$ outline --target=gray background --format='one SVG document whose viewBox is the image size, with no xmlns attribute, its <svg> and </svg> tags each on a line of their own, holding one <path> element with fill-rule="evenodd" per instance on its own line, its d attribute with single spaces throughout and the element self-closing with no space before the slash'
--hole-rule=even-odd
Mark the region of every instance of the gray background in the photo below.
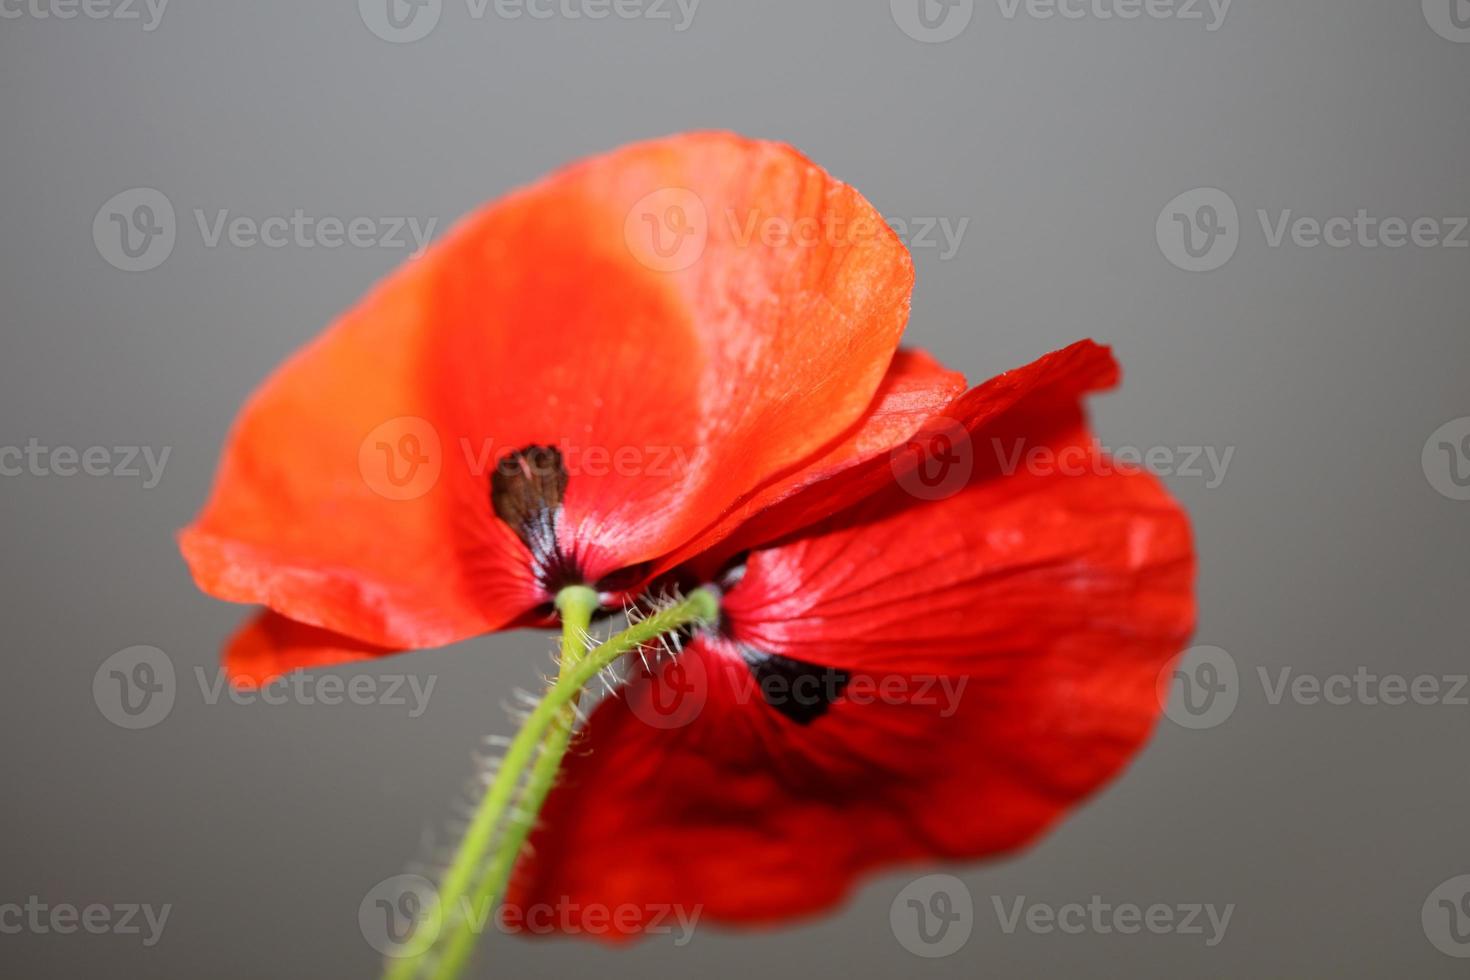
<svg viewBox="0 0 1470 980">
<path fill-rule="evenodd" d="M 0 974 L 18 977 L 362 977 L 378 967 L 355 919 L 364 892 L 424 853 L 423 832 L 442 832 L 480 736 L 511 730 L 501 704 L 513 686 L 536 686 L 549 641 L 514 633 L 340 673 L 412 671 L 438 680 L 422 718 L 392 706 L 207 705 L 193 679 L 244 612 L 196 593 L 171 540 L 204 498 L 224 432 L 244 396 L 276 364 L 404 256 L 400 249 L 205 248 L 191 212 L 438 217 L 441 223 L 563 162 L 637 138 L 712 126 L 792 141 L 892 216 L 970 219 L 957 255 L 917 248 L 918 284 L 908 338 L 978 380 L 1085 335 L 1116 344 L 1128 381 L 1095 409 L 1109 445 L 1236 448 L 1223 484 L 1175 473 L 1168 480 L 1195 518 L 1201 559 L 1198 643 L 1224 647 L 1239 667 L 1239 707 L 1222 725 L 1195 731 L 1168 722 L 1122 780 L 1016 860 L 959 869 L 977 908 L 972 939 L 948 959 L 915 958 L 889 929 L 889 903 L 920 871 L 873 878 L 839 914 L 771 933 L 735 935 L 704 929 L 682 950 L 663 938 L 616 952 L 583 943 L 491 939 L 480 972 L 505 977 L 1293 977 L 1464 976 L 1466 963 L 1437 952 L 1420 923 L 1421 904 L 1442 881 L 1469 872 L 1466 706 L 1270 704 L 1256 671 L 1463 674 L 1470 505 L 1437 493 L 1421 466 L 1421 448 L 1442 422 L 1470 415 L 1470 249 L 1268 246 L 1255 212 L 1411 218 L 1470 214 L 1470 46 L 1437 36 L 1417 2 L 1237 0 L 1216 32 L 1199 21 L 1008 18 L 989 0 L 955 40 L 921 44 L 876 0 L 704 0 L 686 32 L 663 20 L 471 19 L 463 0 L 448 0 L 434 33 L 409 45 L 375 38 L 352 3 L 173 1 L 152 33 L 135 20 L 0 19 L 0 314 L 0 444 L 172 447 L 164 479 L 3 477 L 5 668 L 0 694 L 0 901 L 172 903 L 162 942 L 145 951 L 136 935 L 0 935 Z M 1112 902 L 1236 904 L 1226 939 L 1212 949 L 1198 936 L 1004 933 L 990 901 L 1087 902 L 1095 893 Z M 90 695 L 94 672 L 110 653 L 137 643 L 165 649 L 180 672 L 178 703 L 161 725 L 127 732 L 106 721 Z M 90 235 L 94 215 L 113 194 L 137 186 L 160 189 L 178 210 L 178 244 L 158 269 L 127 274 L 104 262 Z M 1239 251 L 1206 275 L 1178 270 L 1161 253 L 1154 222 L 1169 199 L 1196 186 L 1223 188 L 1240 208 Z"/>
</svg>

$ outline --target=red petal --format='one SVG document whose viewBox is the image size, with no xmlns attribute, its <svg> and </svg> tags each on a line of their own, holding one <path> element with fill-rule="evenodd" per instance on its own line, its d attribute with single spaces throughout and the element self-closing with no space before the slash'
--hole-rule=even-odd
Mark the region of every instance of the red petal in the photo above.
<svg viewBox="0 0 1470 980">
<path fill-rule="evenodd" d="M 858 476 L 867 462 L 887 460 L 965 392 L 964 376 L 946 368 L 923 350 L 901 349 L 896 353 L 883 382 L 864 416 L 834 443 L 795 470 L 783 472 L 746 496 L 710 527 L 656 564 L 656 572 L 666 571 L 724 541 L 738 529 L 744 531 L 720 551 L 731 553 L 775 536 L 777 532 L 751 518 L 780 501 L 800 496 L 800 492 L 810 488 L 824 500 L 858 500 L 866 486 Z M 775 526 L 785 528 L 784 510 L 777 510 Z M 831 509 L 812 514 L 812 520 Z M 882 466 L 875 468 L 879 474 L 887 472 Z M 832 486 L 818 490 L 828 481 Z"/>
<path fill-rule="evenodd" d="M 820 910 L 838 900 L 865 869 L 923 859 L 985 857 L 1025 844 L 1118 771 L 1142 744 L 1158 714 L 1157 674 L 1185 644 L 1193 623 L 1193 559 L 1186 518 L 1154 478 L 1144 475 L 1103 472 L 1071 476 L 1024 471 L 997 477 L 991 462 L 968 489 L 938 502 L 904 501 L 899 487 L 786 543 L 750 555 L 745 576 L 724 598 L 730 639 L 698 641 L 660 685 L 636 682 L 627 695 L 599 706 L 563 783 L 553 795 L 514 903 L 679 905 L 731 923 L 770 921 Z M 754 687 L 735 642 L 796 659 L 844 668 L 853 678 L 827 713 L 801 726 L 769 706 Z M 1087 445 L 1075 406 L 1057 414 L 1018 414 L 985 429 L 999 439 L 1021 435 L 1051 449 Z"/>
<path fill-rule="evenodd" d="M 224 664 L 228 680 L 235 685 L 260 686 L 294 670 L 330 666 L 385 655 L 394 651 L 362 644 L 342 635 L 303 624 L 267 610 L 250 619 L 232 636 L 225 649 Z"/>
<path fill-rule="evenodd" d="M 752 552 L 743 582 L 726 597 L 726 609 L 740 639 L 768 652 L 841 668 L 991 673 L 1030 657 L 1037 647 L 1063 637 L 1109 647 L 1134 635 L 1164 648 L 1184 639 L 1192 627 L 1192 551 L 1187 518 L 1156 480 L 1148 475 L 1092 472 L 1077 476 L 1037 475 L 1020 470 L 1008 476 L 979 479 L 955 496 L 935 502 L 916 501 L 897 486 L 777 547 Z M 1023 445 L 1076 454 L 1096 451 L 1089 434 L 1077 428 L 1071 438 L 1035 440 Z M 1024 436 L 1014 431 L 996 436 L 1008 454 Z M 1115 465 L 1100 452 L 1093 459 L 1101 470 Z"/>
<path fill-rule="evenodd" d="M 1020 411 L 1038 416 L 1070 412 L 1083 395 L 1115 386 L 1120 374 L 1109 349 L 1087 339 L 1046 355 L 1027 365 L 1004 373 L 976 387 L 921 421 L 912 417 L 910 435 L 883 446 L 876 439 L 815 479 L 791 479 L 758 510 L 745 513 L 746 521 L 737 528 L 722 527 L 722 534 L 703 536 L 677 555 L 684 560 L 697 553 L 696 547 L 718 547 L 722 554 L 732 554 L 769 542 L 809 526 L 899 482 L 913 487 L 912 473 L 931 451 L 933 442 L 963 441 L 962 451 L 971 455 L 987 436 L 985 431 Z"/>
<path fill-rule="evenodd" d="M 583 741 L 551 797 L 508 901 L 513 915 L 535 905 L 573 909 L 571 926 L 594 938 L 629 939 L 674 907 L 722 924 L 758 924 L 820 912 L 842 899 L 865 871 L 934 859 L 973 859 L 1000 854 L 1029 842 L 1115 774 L 1146 739 L 1158 712 L 1155 678 L 1177 643 L 1120 643 L 1101 650 L 1079 636 L 1035 650 L 1024 667 L 984 679 L 902 673 L 854 674 L 845 695 L 808 726 L 797 725 L 766 705 L 737 654 L 725 641 L 697 642 L 683 655 L 681 680 L 633 688 L 629 699 L 608 700 L 594 712 Z M 660 717 L 649 705 L 677 705 L 691 678 L 704 678 L 683 695 L 704 707 L 686 726 L 664 730 L 646 721 Z M 624 931 L 575 920 L 579 911 L 635 906 L 639 913 Z"/>
<path fill-rule="evenodd" d="M 559 445 L 571 471 L 559 540 L 591 580 L 672 551 L 774 475 L 798 466 L 848 430 L 866 410 L 885 373 L 907 315 L 912 272 L 907 254 L 866 200 L 788 147 L 720 134 L 696 134 L 640 144 L 574 166 L 474 214 L 422 257 L 409 262 L 266 383 L 246 407 L 226 449 L 212 500 L 181 542 L 200 587 L 223 598 L 265 604 L 291 617 L 389 647 L 433 647 L 508 624 L 549 598 L 529 572 L 526 548 L 493 514 L 487 500 L 487 475 L 504 453 L 532 444 Z M 780 240 L 749 233 L 773 220 L 782 228 L 847 228 L 843 234 Z M 653 249 L 652 228 L 667 231 L 678 218 L 689 231 L 670 259 Z"/>
</svg>

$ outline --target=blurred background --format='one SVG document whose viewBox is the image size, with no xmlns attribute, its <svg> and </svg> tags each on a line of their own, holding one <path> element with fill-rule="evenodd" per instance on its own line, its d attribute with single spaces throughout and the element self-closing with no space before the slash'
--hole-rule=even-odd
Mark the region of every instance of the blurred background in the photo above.
<svg viewBox="0 0 1470 980">
<path fill-rule="evenodd" d="M 868 196 L 910 243 L 919 272 L 908 338 L 977 381 L 1087 335 L 1115 345 L 1127 381 L 1094 407 L 1103 443 L 1142 452 L 1194 515 L 1201 563 L 1196 648 L 1155 738 L 1122 778 L 1031 850 L 1005 862 L 879 875 L 833 916 L 749 936 L 703 927 L 622 949 L 491 936 L 479 973 L 505 977 L 1453 977 L 1470 966 L 1467 586 L 1470 582 L 1470 2 L 1350 0 L 802 0 L 500 0 L 201 3 L 196 0 L 0 0 L 0 501 L 6 670 L 0 701 L 0 911 L 0 974 L 13 977 L 298 978 L 373 976 L 380 960 L 357 915 L 364 898 L 444 835 L 481 736 L 512 731 L 503 704 L 547 669 L 548 637 L 520 632 L 333 673 L 410 676 L 426 694 L 335 705 L 238 703 L 213 685 L 220 642 L 248 612 L 197 593 L 172 540 L 205 498 L 226 427 L 253 386 L 379 277 L 469 209 L 570 160 L 639 138 L 711 126 L 789 141 Z M 1016 924 L 1013 911 L 1099 905 L 1176 909 L 1169 929 L 1054 928 Z M 299 215 L 308 226 L 364 219 L 358 243 L 328 249 L 290 231 L 275 245 L 218 230 Z M 166 692 L 130 714 L 107 692 L 111 670 L 147 662 Z M 943 890 L 962 914 L 939 945 L 901 912 Z M 106 908 L 88 928 L 62 933 L 24 911 L 34 905 Z"/>
</svg>

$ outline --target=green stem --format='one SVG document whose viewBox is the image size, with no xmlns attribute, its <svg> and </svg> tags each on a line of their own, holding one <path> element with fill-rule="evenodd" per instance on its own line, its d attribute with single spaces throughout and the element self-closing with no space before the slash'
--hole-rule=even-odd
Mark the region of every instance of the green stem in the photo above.
<svg viewBox="0 0 1470 980">
<path fill-rule="evenodd" d="M 451 920 L 451 931 L 444 939 L 444 953 L 433 974 L 435 980 L 457 977 L 469 963 L 479 932 L 488 921 L 498 891 L 492 890 L 487 896 L 484 882 L 496 877 L 501 856 L 509 845 L 518 851 L 530 828 L 523 802 L 513 804 L 488 874 L 482 876 L 470 906 L 463 915 Z M 567 679 L 586 653 L 586 638 L 591 616 L 598 606 L 597 594 L 584 586 L 572 586 L 558 593 L 556 604 L 562 615 L 563 627 L 558 683 Z M 549 758 L 555 755 L 558 764 L 568 747 L 576 721 L 576 703 L 580 695 L 580 687 L 570 700 L 552 716 L 549 733 L 540 742 L 540 750 L 533 765 L 530 781 L 522 794 L 522 801 L 534 797 L 536 783 Z"/>
<path fill-rule="evenodd" d="M 564 669 L 558 681 L 533 714 L 517 737 L 544 743 L 522 797 L 490 869 L 480 882 L 471 905 L 477 921 L 486 922 L 508 881 L 526 839 L 551 788 L 571 740 L 575 719 L 574 705 L 583 687 L 621 656 L 659 637 L 696 621 L 711 622 L 717 614 L 719 604 L 712 594 L 701 589 L 679 604 L 654 615 L 604 642 L 569 670 Z M 471 930 L 461 928 L 451 938 L 435 980 L 454 980 L 467 964 L 478 936 Z"/>
<path fill-rule="evenodd" d="M 484 865 L 486 853 L 493 844 L 502 815 L 512 799 L 526 767 L 531 761 L 536 745 L 512 745 L 474 814 L 452 862 L 439 883 L 437 908 L 417 928 L 431 930 L 437 940 L 419 954 L 397 958 L 388 965 L 384 975 L 385 980 L 414 980 L 428 963 L 435 947 L 442 941 L 443 931 L 456 929 L 466 913 L 465 904 L 471 884 Z M 563 617 L 562 670 L 566 669 L 568 650 L 575 649 L 578 659 L 583 649 L 582 638 L 598 605 L 596 592 L 579 586 L 566 588 L 557 598 L 557 606 Z"/>
<path fill-rule="evenodd" d="M 511 743 L 500 770 L 481 803 L 439 890 L 438 920 L 444 927 L 431 948 L 418 956 L 397 960 L 385 973 L 386 980 L 412 980 L 438 949 L 444 950 L 433 973 L 434 980 L 455 980 L 467 965 L 477 939 L 505 885 L 569 746 L 575 723 L 575 706 L 583 687 L 618 658 L 640 646 L 693 623 L 713 621 L 718 613 L 718 600 L 708 590 L 696 590 L 688 598 L 633 625 L 584 655 L 582 640 L 597 604 L 593 591 L 581 586 L 565 588 L 556 600 L 563 617 L 562 663 L 558 679 L 528 718 Z M 479 878 L 467 909 L 464 899 L 476 875 L 484 866 L 485 855 L 527 768 L 534 760 L 534 768 L 489 868 Z"/>
</svg>

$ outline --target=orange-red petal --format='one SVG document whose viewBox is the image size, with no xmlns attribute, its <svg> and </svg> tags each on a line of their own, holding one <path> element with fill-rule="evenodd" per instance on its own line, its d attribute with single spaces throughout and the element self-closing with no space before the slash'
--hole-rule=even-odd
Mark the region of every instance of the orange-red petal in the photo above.
<svg viewBox="0 0 1470 980">
<path fill-rule="evenodd" d="M 227 679 L 234 685 L 261 686 L 295 670 L 331 666 L 385 655 L 395 651 L 360 643 L 342 635 L 294 621 L 266 609 L 246 621 L 228 641 L 223 658 Z"/>
<path fill-rule="evenodd" d="M 421 257 L 411 260 L 266 382 L 246 406 L 226 447 L 212 498 L 180 542 L 200 587 L 224 599 L 264 604 L 291 618 L 386 647 L 433 647 L 515 622 L 550 598 L 530 571 L 526 547 L 489 509 L 487 475 L 505 453 L 534 443 L 559 446 L 570 470 L 558 540 L 589 581 L 672 552 L 777 474 L 798 468 L 853 428 L 880 387 L 906 319 L 912 271 L 906 251 L 866 200 L 787 146 L 709 132 L 642 143 L 575 165 L 475 213 Z M 769 221 L 787 229 L 840 228 L 840 234 L 767 236 Z"/>
<path fill-rule="evenodd" d="M 735 550 L 774 536 L 778 533 L 753 519 L 763 511 L 810 488 L 827 501 L 849 502 L 869 491 L 861 477 L 865 464 L 878 463 L 873 472 L 882 475 L 884 461 L 917 435 L 965 392 L 964 375 L 946 368 L 924 350 L 900 349 L 895 355 L 879 389 L 867 411 L 849 430 L 799 467 L 776 474 L 721 515 L 717 521 L 658 562 L 654 572 L 665 571 L 736 536 L 723 550 Z M 777 512 L 775 525 L 784 530 L 783 510 Z"/>
</svg>

